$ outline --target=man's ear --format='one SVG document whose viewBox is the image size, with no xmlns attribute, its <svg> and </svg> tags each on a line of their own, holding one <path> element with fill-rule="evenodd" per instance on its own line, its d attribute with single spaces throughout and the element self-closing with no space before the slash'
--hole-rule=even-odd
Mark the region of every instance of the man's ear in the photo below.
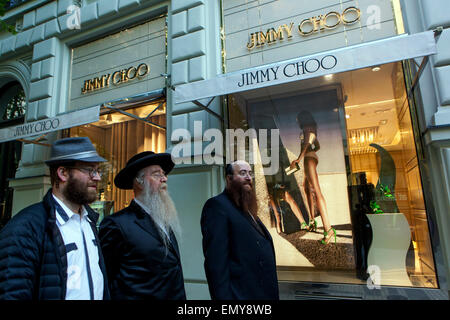
<svg viewBox="0 0 450 320">
<path fill-rule="evenodd" d="M 137 177 L 133 180 L 135 180 L 133 183 L 133 188 L 134 190 L 139 192 L 143 190 L 144 188 L 144 182 L 143 178 L 139 178 Z"/>
<path fill-rule="evenodd" d="M 69 178 L 69 172 L 67 168 L 63 167 L 58 167 L 57 169 L 57 173 L 58 177 L 62 182 L 66 182 Z"/>
</svg>

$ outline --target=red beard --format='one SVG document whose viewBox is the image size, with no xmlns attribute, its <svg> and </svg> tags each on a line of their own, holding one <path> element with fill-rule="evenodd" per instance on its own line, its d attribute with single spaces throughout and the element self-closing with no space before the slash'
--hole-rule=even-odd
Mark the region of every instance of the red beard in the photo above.
<svg viewBox="0 0 450 320">
<path fill-rule="evenodd" d="M 232 180 L 229 189 L 227 189 L 227 192 L 231 197 L 235 205 L 244 212 L 249 212 L 256 220 L 257 214 L 257 208 L 258 210 L 257 202 L 256 193 L 253 187 L 252 182 L 248 182 L 242 183 L 237 180 Z"/>
</svg>

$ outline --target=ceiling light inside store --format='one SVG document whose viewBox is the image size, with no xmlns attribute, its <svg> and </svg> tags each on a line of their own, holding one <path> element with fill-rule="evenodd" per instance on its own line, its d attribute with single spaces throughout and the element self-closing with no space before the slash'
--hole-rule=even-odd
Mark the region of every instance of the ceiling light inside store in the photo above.
<svg viewBox="0 0 450 320">
<path fill-rule="evenodd" d="M 333 74 L 327 74 L 329 75 L 325 75 L 324 78 L 327 80 L 331 80 L 333 78 Z"/>
<path fill-rule="evenodd" d="M 368 127 L 370 128 L 366 128 L 354 129 L 348 131 L 349 135 L 351 143 L 352 143 L 351 148 L 359 148 L 368 146 L 369 144 L 374 142 L 377 138 L 378 134 L 378 127 Z"/>
<path fill-rule="evenodd" d="M 372 68 L 373 73 L 374 72 L 377 72 L 381 70 L 382 69 L 378 66 L 376 66 Z"/>
</svg>

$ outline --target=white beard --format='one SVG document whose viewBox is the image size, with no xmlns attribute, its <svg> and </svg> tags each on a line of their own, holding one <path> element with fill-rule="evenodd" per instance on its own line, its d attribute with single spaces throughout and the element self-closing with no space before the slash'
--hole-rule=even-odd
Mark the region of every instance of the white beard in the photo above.
<svg viewBox="0 0 450 320">
<path fill-rule="evenodd" d="M 157 226 L 158 231 L 162 239 L 167 251 L 169 243 L 168 235 L 158 226 L 163 226 L 168 234 L 172 230 L 178 239 L 181 235 L 181 228 L 179 222 L 178 215 L 173 201 L 168 193 L 165 184 L 161 186 L 159 190 L 152 190 L 150 183 L 146 180 L 144 180 L 144 191 L 137 199 L 144 205 Z"/>
</svg>

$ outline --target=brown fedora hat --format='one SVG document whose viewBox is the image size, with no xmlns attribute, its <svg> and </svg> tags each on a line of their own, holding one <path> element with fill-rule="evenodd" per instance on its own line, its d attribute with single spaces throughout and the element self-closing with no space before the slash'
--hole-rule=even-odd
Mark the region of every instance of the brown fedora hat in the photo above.
<svg viewBox="0 0 450 320">
<path fill-rule="evenodd" d="M 136 176 L 139 170 L 151 165 L 160 165 L 163 170 L 167 174 L 172 170 L 175 164 L 172 160 L 171 154 L 167 153 L 155 153 L 151 151 L 145 151 L 135 155 L 129 159 L 125 167 L 118 173 L 114 179 L 115 186 L 121 189 L 133 189 L 133 180 Z"/>
</svg>

